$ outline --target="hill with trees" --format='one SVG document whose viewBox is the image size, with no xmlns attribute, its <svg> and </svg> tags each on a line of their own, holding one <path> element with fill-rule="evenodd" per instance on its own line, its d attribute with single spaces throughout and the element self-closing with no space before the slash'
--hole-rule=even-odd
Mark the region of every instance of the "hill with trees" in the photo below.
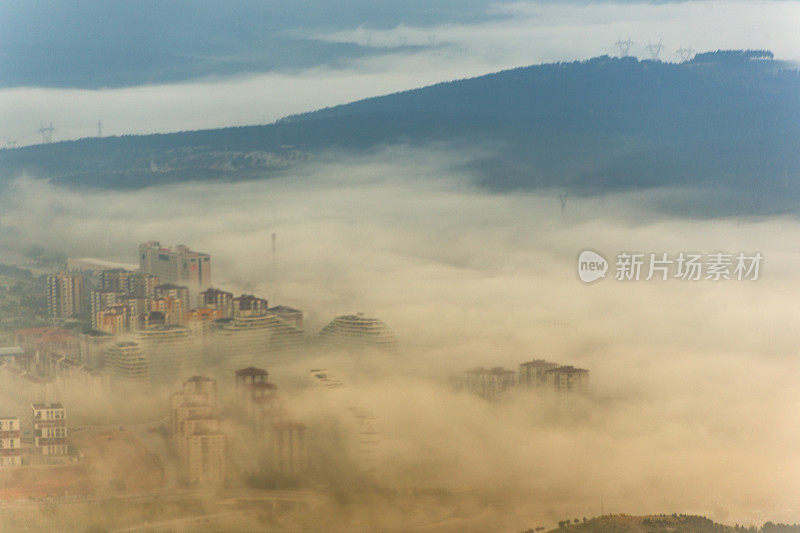
<svg viewBox="0 0 800 533">
<path fill-rule="evenodd" d="M 285 118 L 268 125 L 150 135 L 84 139 L 0 151 L 0 181 L 25 174 L 68 186 L 118 189 L 194 180 L 228 180 L 261 179 L 277 176 L 331 151 L 357 155 L 397 143 L 455 151 L 467 176 L 488 190 L 559 188 L 579 195 L 678 186 L 713 192 L 721 200 L 750 211 L 795 211 L 800 190 L 800 71 L 775 59 L 766 51 L 723 51 L 699 54 L 693 60 L 678 64 L 603 56 L 580 62 L 535 65 L 373 98 Z"/>
</svg>

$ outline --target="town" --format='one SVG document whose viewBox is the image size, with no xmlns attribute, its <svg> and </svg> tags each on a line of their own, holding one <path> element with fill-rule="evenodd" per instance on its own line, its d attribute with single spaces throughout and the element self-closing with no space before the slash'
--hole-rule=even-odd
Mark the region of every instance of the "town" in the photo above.
<svg viewBox="0 0 800 533">
<path fill-rule="evenodd" d="M 387 455 L 381 421 L 369 406 L 348 396 L 346 381 L 333 369 L 307 367 L 300 376 L 285 369 L 303 367 L 309 353 L 340 352 L 390 360 L 401 351 L 398 339 L 382 320 L 359 313 L 336 316 L 314 336 L 306 332 L 303 311 L 284 305 L 274 305 L 254 293 L 237 295 L 212 284 L 212 257 L 182 245 L 170 247 L 153 241 L 138 246 L 139 267 L 89 258 L 52 258 L 38 252 L 39 276 L 16 266 L 2 271 L 3 341 L 0 350 L 0 387 L 14 399 L 15 411 L 0 413 L 0 500 L 84 498 L 198 488 L 281 489 L 330 489 L 330 463 L 338 463 L 363 483 L 378 479 Z M 516 392 L 535 391 L 559 396 L 586 393 L 589 389 L 589 371 L 539 359 L 520 364 L 518 372 L 500 368 L 463 370 L 450 378 L 453 390 L 486 401 L 500 401 Z M 312 416 L 294 409 L 297 398 L 310 392 L 324 407 L 340 414 Z"/>
</svg>

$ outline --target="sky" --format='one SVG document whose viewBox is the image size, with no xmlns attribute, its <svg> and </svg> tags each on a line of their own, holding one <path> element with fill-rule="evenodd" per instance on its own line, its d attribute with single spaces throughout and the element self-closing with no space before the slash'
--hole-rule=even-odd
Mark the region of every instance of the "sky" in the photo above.
<svg viewBox="0 0 800 533">
<path fill-rule="evenodd" d="M 647 44 L 662 42 L 661 60 L 679 61 L 678 47 L 691 47 L 697 51 L 733 48 L 770 48 L 779 60 L 800 61 L 800 36 L 796 31 L 800 1 L 724 0 L 673 2 L 504 2 L 439 0 L 431 2 L 328 2 L 321 0 L 301 3 L 237 1 L 220 6 L 214 2 L 102 2 L 95 0 L 77 4 L 13 1 L 0 4 L 0 146 L 40 143 L 39 127 L 54 124 L 53 141 L 96 136 L 102 121 L 102 135 L 162 132 L 266 123 L 291 114 L 431 84 L 542 62 L 580 60 L 604 54 L 618 54 L 616 40 L 632 38 L 631 56 L 650 57 Z"/>
</svg>

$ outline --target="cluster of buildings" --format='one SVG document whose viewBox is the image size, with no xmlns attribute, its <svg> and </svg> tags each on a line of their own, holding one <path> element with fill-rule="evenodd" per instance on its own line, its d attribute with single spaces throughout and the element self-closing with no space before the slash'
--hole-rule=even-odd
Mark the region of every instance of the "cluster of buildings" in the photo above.
<svg viewBox="0 0 800 533">
<path fill-rule="evenodd" d="M 0 387 L 13 392 L 22 399 L 31 402 L 44 398 L 62 398 L 66 396 L 98 397 L 110 392 L 110 377 L 104 372 L 82 362 L 81 353 L 82 347 L 81 340 L 66 329 L 61 328 L 41 327 L 15 331 L 15 346 L 0 349 Z"/>
<path fill-rule="evenodd" d="M 0 417 L 0 468 L 28 465 L 55 464 L 62 464 L 68 461 L 70 456 L 67 441 L 67 427 L 66 410 L 61 403 L 32 403 L 31 408 L 31 414 L 32 436 L 24 447 L 19 417 Z"/>
<path fill-rule="evenodd" d="M 265 473 L 289 478 L 305 473 L 309 469 L 307 429 L 305 425 L 289 418 L 277 394 L 277 386 L 268 380 L 269 373 L 263 368 L 249 367 L 235 371 L 235 407 L 232 411 L 239 438 L 247 447 L 237 451 L 256 460 L 254 464 L 244 468 L 256 473 Z M 188 484 L 207 483 L 223 483 L 228 479 L 232 452 L 227 434 L 222 429 L 219 415 L 217 381 L 206 376 L 194 376 L 184 382 L 181 390 L 170 397 L 170 426 L 174 444 L 181 461 L 182 478 Z"/>
<path fill-rule="evenodd" d="M 354 403 L 344 404 L 346 415 L 342 420 L 342 427 L 332 429 L 337 436 L 349 435 L 346 444 L 348 448 L 347 452 L 362 473 L 379 474 L 381 465 L 381 448 L 383 440 L 383 436 L 378 419 L 370 409 L 362 405 Z M 328 393 L 327 404 L 335 405 L 347 400 L 347 396 L 339 393 L 346 387 L 343 381 L 327 369 L 311 369 L 310 375 L 315 386 Z"/>
<path fill-rule="evenodd" d="M 136 388 L 154 383 L 181 381 L 205 364 L 225 363 L 228 369 L 240 367 L 242 361 L 268 361 L 270 357 L 299 347 L 303 342 L 303 313 L 287 306 L 269 307 L 267 300 L 250 294 L 238 295 L 211 287 L 211 257 L 182 245 L 169 247 L 152 240 L 138 247 L 139 269 L 133 270 L 97 260 L 83 259 L 69 262 L 74 270 L 48 276 L 48 308 L 53 322 L 72 317 L 87 316 L 91 328 L 81 333 L 73 333 L 61 328 L 48 328 L 51 333 L 64 339 L 65 345 L 57 350 L 46 350 L 62 355 L 61 367 L 83 367 L 91 371 L 103 370 L 122 386 Z M 42 364 L 18 367 L 32 376 L 43 377 Z M 42 359 L 41 349 L 26 350 L 27 356 Z M 94 277 L 95 286 L 86 293 L 87 279 Z"/>
<path fill-rule="evenodd" d="M 517 371 L 509 370 L 501 367 L 487 368 L 479 367 L 467 371 L 456 378 L 456 383 L 459 387 L 484 398 L 496 398 L 516 388 L 548 390 L 560 393 L 583 393 L 588 389 L 589 381 L 589 370 L 547 361 L 540 359 L 520 364 Z"/>
<path fill-rule="evenodd" d="M 264 369 L 256 367 L 249 367 L 235 371 L 236 396 L 246 425 L 250 430 L 250 440 L 262 443 L 259 455 L 260 469 L 285 477 L 293 477 L 301 474 L 309 469 L 307 426 L 290 418 L 278 394 L 277 386 L 268 380 L 269 373 Z"/>
</svg>

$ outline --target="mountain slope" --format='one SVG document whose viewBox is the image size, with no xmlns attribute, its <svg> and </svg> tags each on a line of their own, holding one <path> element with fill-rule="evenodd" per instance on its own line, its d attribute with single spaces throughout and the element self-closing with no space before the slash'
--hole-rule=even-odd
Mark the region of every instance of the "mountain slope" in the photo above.
<svg viewBox="0 0 800 533">
<path fill-rule="evenodd" d="M 489 189 L 557 187 L 583 194 L 666 186 L 687 185 L 742 193 L 789 211 L 800 197 L 800 74 L 764 52 L 720 52 L 697 55 L 690 63 L 674 64 L 604 56 L 587 61 L 526 67 L 375 98 L 286 118 L 270 125 L 157 135 L 91 139 L 0 151 L 0 178 L 9 179 L 24 172 L 74 186 L 134 188 L 160 183 L 197 179 L 235 180 L 268 177 L 302 162 L 324 150 L 337 149 L 356 153 L 393 143 L 446 146 L 455 149 L 480 145 L 491 149 L 487 155 L 475 160 L 474 150 L 465 150 L 464 167 Z"/>
</svg>

